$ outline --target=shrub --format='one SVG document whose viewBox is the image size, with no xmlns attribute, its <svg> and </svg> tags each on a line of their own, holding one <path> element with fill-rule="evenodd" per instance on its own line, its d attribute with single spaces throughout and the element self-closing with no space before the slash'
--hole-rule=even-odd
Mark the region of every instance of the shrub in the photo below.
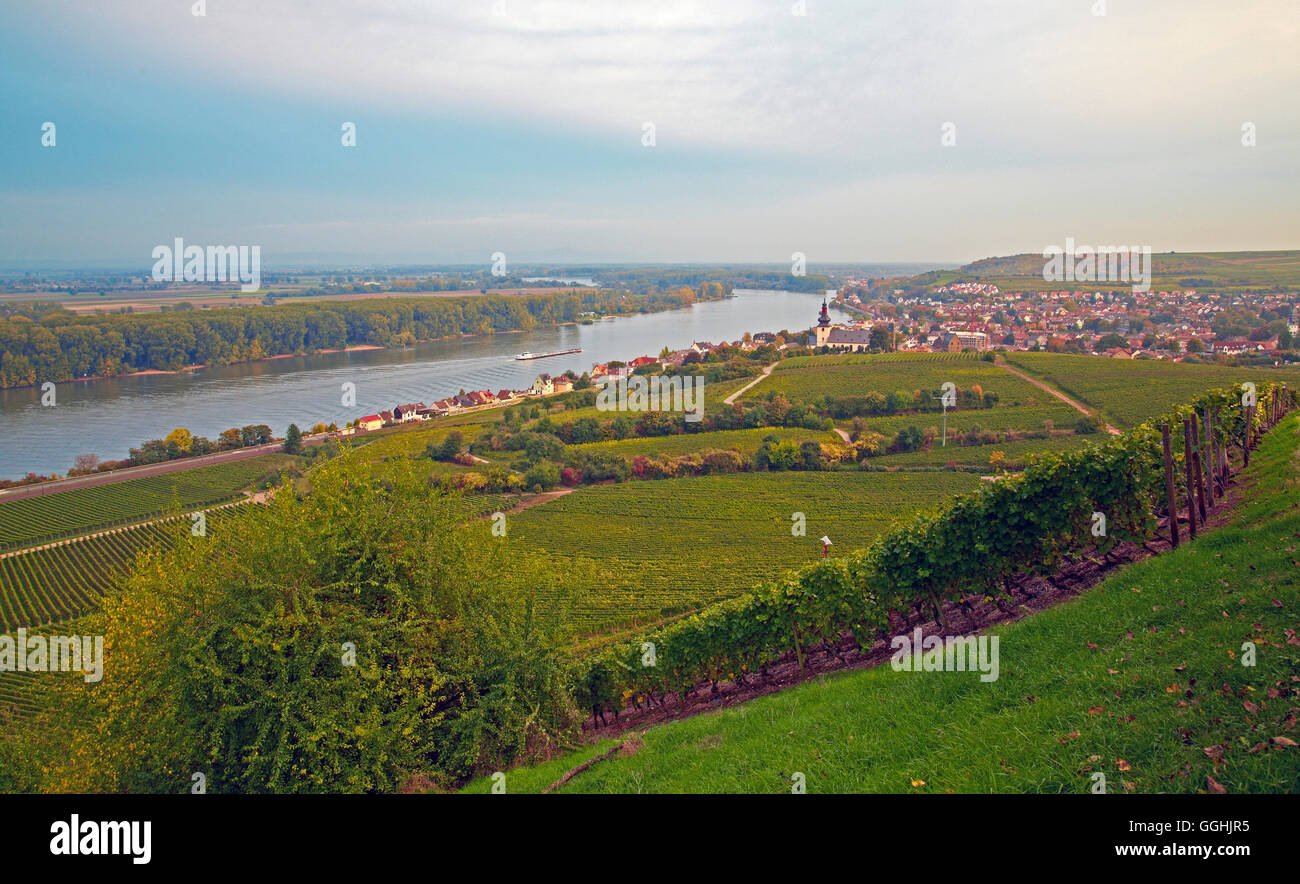
<svg viewBox="0 0 1300 884">
<path fill-rule="evenodd" d="M 310 496 L 279 492 L 267 506 L 237 508 L 217 532 L 199 538 L 182 529 L 170 551 L 140 559 L 119 590 L 105 597 L 90 631 L 105 635 L 114 673 L 89 692 L 78 678 L 52 681 L 47 724 L 38 729 L 48 742 L 43 788 L 50 791 L 180 791 L 188 787 L 191 771 L 203 770 L 211 792 L 393 792 L 417 773 L 462 778 L 532 755 L 573 736 L 576 719 L 556 638 L 541 630 L 528 605 L 502 587 L 505 564 L 485 522 L 466 522 L 457 495 L 429 485 L 408 461 L 395 460 L 379 482 L 362 465 L 344 457 L 315 471 Z"/>
</svg>

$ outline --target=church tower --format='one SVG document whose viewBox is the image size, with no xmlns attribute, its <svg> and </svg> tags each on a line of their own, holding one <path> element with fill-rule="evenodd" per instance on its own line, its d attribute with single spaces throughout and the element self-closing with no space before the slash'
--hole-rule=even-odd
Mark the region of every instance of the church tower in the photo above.
<svg viewBox="0 0 1300 884">
<path fill-rule="evenodd" d="M 817 326 L 812 329 L 815 336 L 815 342 L 814 346 L 820 347 L 825 346 L 831 332 L 831 320 L 829 316 L 827 301 L 824 299 L 818 319 Z"/>
</svg>

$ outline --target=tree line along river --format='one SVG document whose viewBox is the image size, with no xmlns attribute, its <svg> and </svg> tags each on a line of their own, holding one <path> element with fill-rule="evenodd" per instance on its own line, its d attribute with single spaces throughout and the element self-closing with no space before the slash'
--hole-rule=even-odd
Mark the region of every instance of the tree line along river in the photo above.
<svg viewBox="0 0 1300 884">
<path fill-rule="evenodd" d="M 42 406 L 40 388 L 0 390 L 0 477 L 17 479 L 28 472 L 65 474 L 78 453 L 94 453 L 105 459 L 126 458 L 128 448 L 181 427 L 211 439 L 228 427 L 266 423 L 280 436 L 290 422 L 306 428 L 320 421 L 339 424 L 407 402 L 432 402 L 463 390 L 528 388 L 539 373 L 587 372 L 593 364 L 657 354 L 664 348 L 681 349 L 696 341 L 732 341 L 749 332 L 807 329 L 816 322 L 820 294 L 737 289 L 733 298 L 665 312 L 597 320 L 593 324 L 553 326 L 522 332 L 433 341 L 401 349 L 367 350 L 280 358 L 173 374 L 159 374 L 62 383 L 56 389 L 56 406 Z M 544 353 L 579 348 L 583 352 L 525 362 L 512 359 L 518 352 Z M 356 384 L 356 406 L 343 406 L 342 384 Z"/>
</svg>

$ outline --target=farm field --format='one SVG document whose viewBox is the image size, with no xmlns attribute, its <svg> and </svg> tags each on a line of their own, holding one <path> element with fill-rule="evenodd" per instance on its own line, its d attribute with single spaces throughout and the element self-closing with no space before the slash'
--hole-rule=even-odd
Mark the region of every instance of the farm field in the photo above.
<svg viewBox="0 0 1300 884">
<path fill-rule="evenodd" d="M 269 454 L 243 460 L 189 469 L 161 475 L 63 491 L 43 496 L 0 502 L 0 551 L 87 532 L 99 528 L 137 521 L 169 512 L 175 504 L 183 508 L 203 507 L 240 497 L 240 489 L 301 462 L 293 455 Z"/>
<path fill-rule="evenodd" d="M 1197 365 L 1148 360 L 1128 360 L 1058 354 L 1014 352 L 1005 354 L 1007 362 L 1057 387 L 1068 395 L 1104 412 L 1113 422 L 1130 428 L 1183 402 L 1210 388 L 1233 386 L 1245 381 L 1280 380 L 1300 389 L 1300 369 L 1288 368 L 1231 367 L 1208 364 Z"/>
<path fill-rule="evenodd" d="M 1005 464 L 1008 469 L 1017 469 L 1032 455 L 1072 451 L 1082 448 L 1090 442 L 1105 437 L 1100 435 L 1087 436 L 1071 434 L 1054 436 L 1046 439 L 1033 439 L 974 446 L 963 446 L 951 444 L 945 447 L 935 446 L 932 450 L 901 453 L 873 458 L 871 462 L 887 468 L 925 466 L 941 467 L 950 462 L 962 467 L 983 467 L 989 473 L 994 472 L 990 465 L 990 456 L 998 450 L 1005 455 Z"/>
<path fill-rule="evenodd" d="M 577 775 L 559 790 L 564 793 L 791 793 L 791 771 L 805 773 L 808 793 L 984 793 L 1088 794 L 1100 770 L 1119 794 L 1288 793 L 1300 782 L 1300 757 L 1293 745 L 1296 660 L 1289 642 L 1300 597 L 1291 550 L 1300 522 L 1290 489 L 1300 478 L 1295 416 L 1267 437 L 1252 462 L 1246 484 L 1257 490 L 1223 526 L 1182 547 L 1125 567 L 1074 599 L 989 631 L 1000 638 L 1002 666 L 998 680 L 984 684 L 971 673 L 895 671 L 890 665 L 826 676 L 737 705 L 632 733 L 638 750 L 610 758 Z M 578 764 L 618 744 L 605 740 L 539 765 L 508 771 L 509 790 L 517 794 L 541 792 Z M 1245 668 L 1237 658 L 1245 635 L 1261 649 L 1256 665 Z M 488 793 L 493 782 L 485 776 L 467 785 L 465 793 Z"/>
<path fill-rule="evenodd" d="M 1054 404 L 984 409 L 949 410 L 946 416 L 946 423 L 949 433 L 955 430 L 967 431 L 976 427 L 985 430 L 1043 430 L 1047 420 L 1057 429 L 1071 429 L 1083 415 L 1071 407 L 1053 399 Z M 939 430 L 943 424 L 943 415 L 934 413 L 924 413 L 875 418 L 864 418 L 867 430 L 891 437 L 906 427 L 915 426 L 922 429 L 933 427 Z M 840 426 L 848 430 L 851 422 L 840 422 Z"/>
<path fill-rule="evenodd" d="M 10 717 L 32 712 L 38 707 L 39 703 L 36 694 L 39 686 L 33 683 L 34 673 L 0 672 L 0 726 L 3 726 Z"/>
<path fill-rule="evenodd" d="M 724 399 L 753 381 L 758 375 L 758 371 L 751 377 L 732 379 L 715 383 L 706 383 L 704 389 L 704 414 L 711 414 L 730 407 L 724 403 Z M 557 411 L 549 414 L 551 422 L 555 424 L 568 424 L 584 418 L 591 418 L 601 422 L 611 420 L 621 413 L 636 417 L 635 413 L 606 411 L 601 410 L 594 406 L 575 409 Z"/>
<path fill-rule="evenodd" d="M 946 503 L 952 496 L 979 487 L 979 479 L 963 472 L 879 473 L 841 471 L 742 474 L 626 483 L 585 488 L 509 518 L 509 543 L 521 575 L 529 574 L 528 562 L 562 563 L 573 578 L 575 594 L 566 617 L 577 633 L 589 633 L 678 614 L 739 593 L 821 556 L 820 536 L 832 538 L 832 554 L 862 547 L 898 519 Z M 806 516 L 806 536 L 791 536 L 792 515 L 798 511 Z"/>
<path fill-rule="evenodd" d="M 84 614 L 93 608 L 98 598 L 113 585 L 120 574 L 131 566 L 140 551 L 166 544 L 176 531 L 186 530 L 183 525 L 173 523 L 137 526 L 59 545 L 0 558 L 0 633 L 23 627 L 36 627 L 59 623 Z M 208 514 L 209 527 L 218 515 Z"/>
<path fill-rule="evenodd" d="M 965 391 L 978 384 L 985 392 L 999 394 L 999 407 L 1045 403 L 1051 398 L 1048 394 L 990 362 L 982 361 L 973 354 L 856 354 L 798 357 L 781 362 L 771 375 L 744 394 L 744 400 L 757 399 L 771 393 L 781 393 L 792 402 L 808 403 L 827 395 L 839 398 L 860 397 L 872 391 L 883 393 L 920 390 L 932 392 L 937 402 L 941 386 L 948 381 Z"/>
<path fill-rule="evenodd" d="M 568 451 L 596 454 L 612 454 L 622 457 L 669 455 L 674 456 L 709 449 L 736 449 L 751 456 L 757 452 L 766 437 L 773 434 L 779 441 L 794 441 L 815 440 L 821 442 L 841 442 L 836 433 L 810 429 L 775 427 L 695 433 L 686 433 L 667 436 L 632 438 L 570 446 Z"/>
</svg>

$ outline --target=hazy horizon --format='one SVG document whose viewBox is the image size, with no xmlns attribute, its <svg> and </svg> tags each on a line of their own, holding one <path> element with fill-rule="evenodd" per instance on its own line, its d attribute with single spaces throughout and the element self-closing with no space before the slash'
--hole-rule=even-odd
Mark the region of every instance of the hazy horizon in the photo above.
<svg viewBox="0 0 1300 884">
<path fill-rule="evenodd" d="M 259 244 L 267 268 L 297 264 L 486 263 L 497 250 L 516 263 L 787 263 L 799 251 L 810 263 L 921 263 L 957 266 L 984 257 L 1036 251 L 1064 240 L 1149 245 L 1155 252 L 1273 250 L 1300 243 L 1300 124 L 1294 111 L 1300 68 L 1293 60 L 1300 19 L 1291 0 L 1155 2 L 1137 5 L 1111 0 L 998 0 L 967 7 L 937 0 L 849 3 L 830 0 L 620 3 L 505 0 L 472 4 L 390 0 L 211 0 L 196 17 L 192 0 L 142 0 L 126 5 L 19 1 L 0 12 L 0 262 L 148 266 L 151 248 L 179 236 L 194 244 Z M 346 123 L 355 125 L 355 146 L 343 146 Z M 54 123 L 54 146 L 43 145 L 45 123 Z"/>
</svg>

